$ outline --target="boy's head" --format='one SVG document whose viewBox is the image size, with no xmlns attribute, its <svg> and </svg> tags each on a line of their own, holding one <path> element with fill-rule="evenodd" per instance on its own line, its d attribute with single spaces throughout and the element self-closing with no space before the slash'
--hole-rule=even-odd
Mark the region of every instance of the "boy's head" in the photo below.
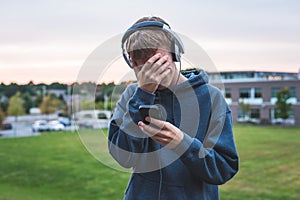
<svg viewBox="0 0 300 200">
<path fill-rule="evenodd" d="M 126 45 L 126 49 L 129 55 L 131 61 L 139 63 L 144 63 L 158 51 L 156 50 L 161 50 L 169 52 L 173 55 L 174 51 L 172 48 L 174 38 L 170 34 L 163 30 L 158 28 L 142 28 L 144 29 L 138 30 L 133 33 L 128 37 Z M 137 24 L 141 22 L 148 21 L 157 21 L 165 24 L 169 26 L 167 22 L 162 19 L 158 17 L 143 17 L 133 24 Z"/>
</svg>

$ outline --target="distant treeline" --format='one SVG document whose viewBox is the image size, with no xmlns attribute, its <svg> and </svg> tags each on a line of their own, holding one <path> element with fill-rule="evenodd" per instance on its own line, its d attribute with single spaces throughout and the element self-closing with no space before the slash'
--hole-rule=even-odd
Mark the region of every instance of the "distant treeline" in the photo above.
<svg viewBox="0 0 300 200">
<path fill-rule="evenodd" d="M 1 96 L 5 96 L 8 98 L 9 98 L 19 92 L 22 94 L 24 93 L 28 93 L 30 95 L 36 95 L 37 91 L 42 92 L 43 88 L 50 89 L 56 89 L 63 90 L 67 90 L 68 85 L 56 82 L 55 83 L 47 84 L 39 83 L 41 84 L 35 84 L 32 82 L 27 83 L 29 84 L 22 84 L 12 83 L 7 85 L 3 83 L 0 84 L 0 99 L 1 97 Z"/>
<path fill-rule="evenodd" d="M 71 87 L 71 92 L 72 92 L 74 88 L 78 87 L 82 89 L 83 88 L 89 89 L 90 88 L 95 88 L 96 86 L 97 91 L 100 91 L 105 94 L 109 96 L 110 96 L 113 90 L 116 86 L 125 85 L 127 85 L 127 83 L 122 83 L 117 85 L 113 82 L 107 84 L 105 83 L 101 84 L 97 84 L 90 82 L 86 82 L 81 84 L 75 83 L 70 85 L 57 82 L 56 82 L 49 84 L 40 83 L 35 85 L 32 81 L 27 84 L 19 84 L 15 83 L 7 84 L 1 83 L 0 86 L 0 98 L 3 96 L 9 98 L 19 92 L 22 94 L 27 93 L 34 96 L 38 93 L 42 93 L 45 89 L 46 91 L 51 90 L 65 90 L 67 93 L 68 87 Z"/>
<path fill-rule="evenodd" d="M 95 103 L 97 108 L 101 109 L 106 108 L 112 110 L 119 96 L 129 83 L 122 83 L 117 85 L 113 82 L 105 84 L 97 84 L 90 82 L 80 83 L 82 84 L 75 83 L 71 85 L 56 82 L 49 84 L 34 84 L 32 81 L 27 84 L 22 84 L 12 83 L 7 85 L 3 83 L 0 84 L 0 116 L 1 112 L 8 116 L 9 107 L 12 107 L 12 100 L 18 101 L 22 103 L 21 107 L 25 110 L 20 113 L 28 114 L 30 109 L 31 108 L 36 107 L 40 108 L 42 113 L 49 113 L 49 110 L 54 111 L 61 110 L 65 110 L 66 105 L 67 103 L 66 101 L 72 94 L 85 95 L 88 93 L 92 96 L 91 100 L 85 100 L 81 102 L 80 101 L 80 105 L 84 105 L 92 101 Z M 103 103 L 108 101 L 108 105 Z M 52 108 L 48 105 L 48 104 L 52 104 Z M 53 110 L 53 104 L 55 108 Z"/>
</svg>

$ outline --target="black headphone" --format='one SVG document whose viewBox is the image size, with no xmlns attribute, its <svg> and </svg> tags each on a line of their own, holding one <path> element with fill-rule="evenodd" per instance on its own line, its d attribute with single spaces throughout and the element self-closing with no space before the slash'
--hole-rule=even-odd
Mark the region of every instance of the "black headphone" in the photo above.
<svg viewBox="0 0 300 200">
<path fill-rule="evenodd" d="M 181 54 L 184 54 L 184 47 L 182 42 L 179 36 L 173 31 L 171 29 L 168 25 L 161 22 L 155 21 L 143 21 L 132 26 L 125 32 L 122 38 L 122 46 L 121 44 L 123 56 L 127 64 L 132 68 L 131 62 L 129 56 L 129 55 L 125 48 L 125 42 L 129 37 L 132 34 L 139 29 L 146 28 L 160 28 L 170 34 L 176 39 L 174 40 L 173 41 L 173 48 L 172 52 L 173 56 L 173 61 L 177 62 L 181 62 Z"/>
</svg>

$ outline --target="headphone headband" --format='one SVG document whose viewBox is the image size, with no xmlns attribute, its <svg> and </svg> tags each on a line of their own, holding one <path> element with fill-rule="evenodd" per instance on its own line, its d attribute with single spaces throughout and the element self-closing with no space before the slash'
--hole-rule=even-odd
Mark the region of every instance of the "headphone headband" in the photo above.
<svg viewBox="0 0 300 200">
<path fill-rule="evenodd" d="M 160 28 L 165 31 L 172 35 L 175 39 L 174 50 L 174 52 L 171 52 L 175 54 L 175 61 L 176 61 L 180 62 L 181 56 L 184 52 L 184 47 L 182 42 L 179 36 L 173 31 L 171 29 L 168 25 L 158 21 L 145 21 L 135 24 L 128 29 L 124 34 L 122 38 L 122 46 L 121 44 L 123 56 L 128 65 L 132 68 L 128 53 L 127 52 L 124 46 L 125 45 L 125 41 L 129 38 L 129 36 L 139 29 L 146 28 L 152 28 L 150 27 L 156 28 Z"/>
</svg>

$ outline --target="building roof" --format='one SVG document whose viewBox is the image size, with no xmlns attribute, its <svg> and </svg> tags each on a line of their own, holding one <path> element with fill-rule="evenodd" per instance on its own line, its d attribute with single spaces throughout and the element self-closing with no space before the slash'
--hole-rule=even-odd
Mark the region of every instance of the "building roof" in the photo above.
<svg viewBox="0 0 300 200">
<path fill-rule="evenodd" d="M 272 81 L 293 80 L 300 80 L 300 72 L 298 73 L 284 72 L 279 72 L 259 71 L 223 71 L 225 72 L 221 72 L 217 73 L 216 72 L 210 73 L 208 73 L 211 81 L 218 80 L 222 79 L 221 80 L 225 82 L 238 82 L 242 81 L 242 82 L 263 81 Z"/>
</svg>

